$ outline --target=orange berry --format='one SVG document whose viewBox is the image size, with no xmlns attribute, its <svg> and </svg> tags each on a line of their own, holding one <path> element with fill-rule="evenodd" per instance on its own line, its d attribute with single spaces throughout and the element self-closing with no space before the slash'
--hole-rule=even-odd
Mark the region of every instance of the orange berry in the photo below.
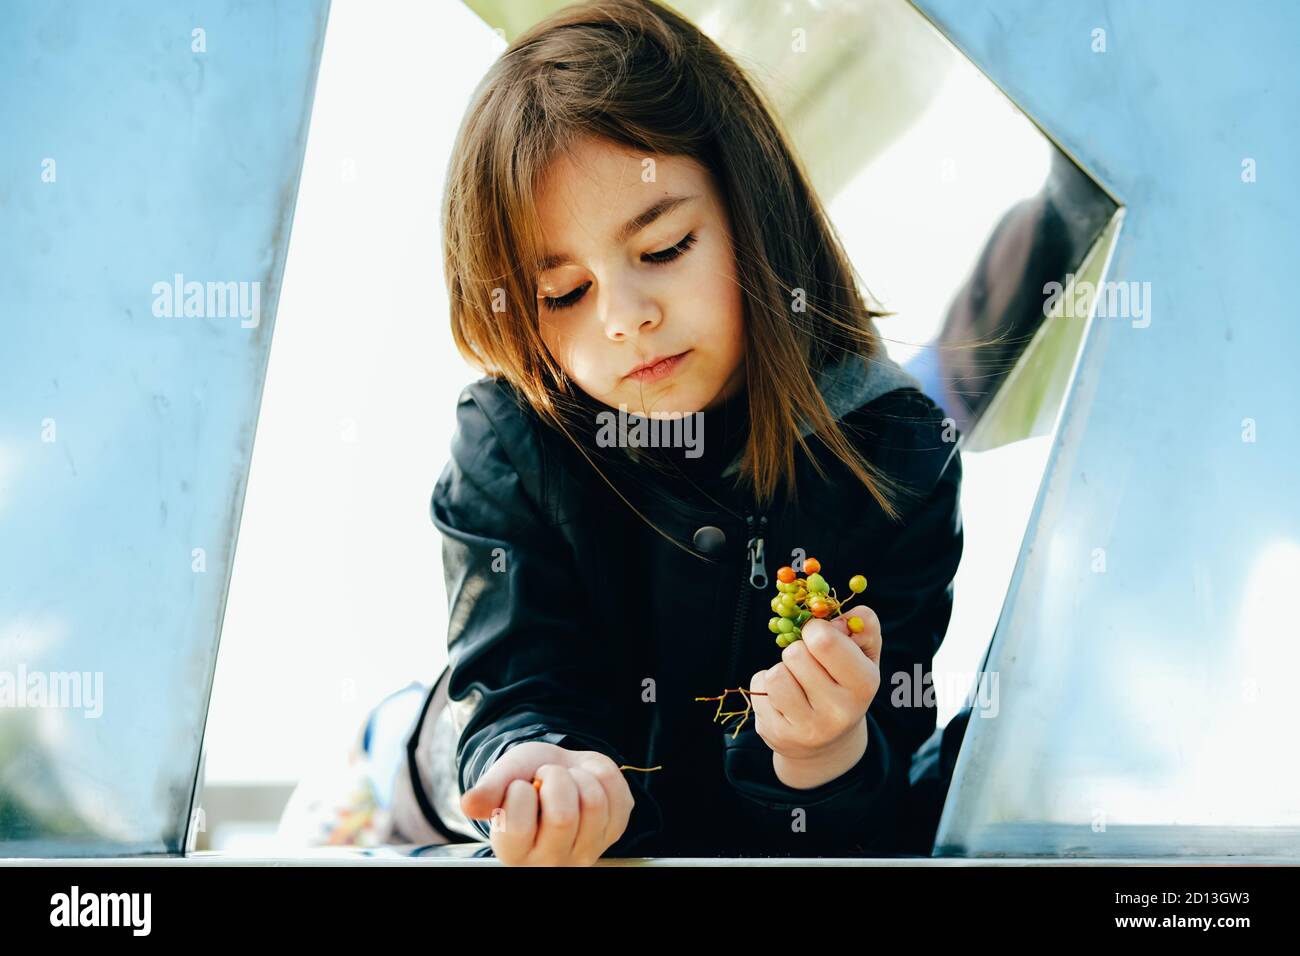
<svg viewBox="0 0 1300 956">
<path fill-rule="evenodd" d="M 541 779 L 537 777 L 533 777 L 532 784 L 535 790 L 540 791 L 542 784 Z"/>
<path fill-rule="evenodd" d="M 806 574 L 820 573 L 821 567 L 820 563 L 816 558 L 809 557 L 804 560 L 803 565 L 803 572 Z"/>
<path fill-rule="evenodd" d="M 779 581 L 788 584 L 795 580 L 796 575 L 792 567 L 787 566 L 779 568 L 776 575 Z"/>
<path fill-rule="evenodd" d="M 815 618 L 825 618 L 830 614 L 832 609 L 829 602 L 817 596 L 810 601 L 808 607 Z"/>
</svg>

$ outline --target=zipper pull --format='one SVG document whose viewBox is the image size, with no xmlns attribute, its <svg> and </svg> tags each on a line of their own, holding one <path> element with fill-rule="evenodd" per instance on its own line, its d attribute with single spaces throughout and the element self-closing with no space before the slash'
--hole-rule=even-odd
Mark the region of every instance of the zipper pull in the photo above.
<svg viewBox="0 0 1300 956">
<path fill-rule="evenodd" d="M 757 589 L 766 589 L 768 581 L 765 565 L 763 530 L 767 527 L 767 516 L 762 516 L 760 520 L 760 536 L 750 538 L 748 548 L 750 563 L 750 584 Z M 752 535 L 753 527 L 753 516 L 747 516 L 747 524 Z"/>
</svg>

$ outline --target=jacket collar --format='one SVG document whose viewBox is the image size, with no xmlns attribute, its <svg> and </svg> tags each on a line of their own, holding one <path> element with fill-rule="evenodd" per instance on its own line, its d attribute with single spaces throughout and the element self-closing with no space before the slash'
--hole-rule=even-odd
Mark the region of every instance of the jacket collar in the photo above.
<svg viewBox="0 0 1300 956">
<path fill-rule="evenodd" d="M 823 368 L 816 378 L 819 391 L 836 421 L 884 394 L 902 388 L 922 389 L 920 382 L 890 358 L 881 343 L 876 355 L 868 359 L 856 353 L 847 353 L 839 360 Z M 743 455 L 743 448 L 723 473 L 724 477 L 737 472 Z M 801 427 L 801 436 L 806 438 L 812 431 L 811 423 L 805 422 Z"/>
</svg>

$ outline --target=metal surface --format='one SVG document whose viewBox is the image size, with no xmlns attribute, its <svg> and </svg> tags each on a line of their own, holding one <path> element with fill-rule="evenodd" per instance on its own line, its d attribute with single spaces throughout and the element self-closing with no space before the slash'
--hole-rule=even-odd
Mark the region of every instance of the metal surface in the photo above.
<svg viewBox="0 0 1300 956">
<path fill-rule="evenodd" d="M 25 856 L 178 853 L 184 848 L 221 625 L 328 8 L 326 3 L 177 2 L 56 4 L 30 1 L 6 3 L 0 39 L 0 424 L 0 854 Z"/>
<path fill-rule="evenodd" d="M 1292 597 L 1300 567 L 1300 512 L 1293 501 L 1297 471 L 1300 328 L 1292 318 L 1289 279 L 1300 256 L 1299 199 L 1291 173 L 1300 145 L 1300 65 L 1295 57 L 1300 8 L 1287 2 L 1253 3 L 1249 14 L 1215 3 L 1046 4 L 1032 0 L 974 4 L 960 0 L 918 0 L 918 6 L 1084 167 L 1094 171 L 1127 207 L 1107 279 L 1143 290 L 1147 314 L 1094 316 L 985 669 L 1000 677 L 1001 709 L 994 720 L 971 719 L 939 830 L 937 853 L 980 855 L 1294 857 L 1300 853 L 1300 776 L 1294 758 L 1291 678 L 1300 662 Z"/>
</svg>

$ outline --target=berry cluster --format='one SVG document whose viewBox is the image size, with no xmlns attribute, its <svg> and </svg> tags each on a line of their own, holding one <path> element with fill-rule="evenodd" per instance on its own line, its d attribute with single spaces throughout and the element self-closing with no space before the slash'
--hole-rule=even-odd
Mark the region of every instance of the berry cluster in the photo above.
<svg viewBox="0 0 1300 956">
<path fill-rule="evenodd" d="M 840 615 L 852 598 L 841 602 L 820 573 L 821 565 L 817 559 L 809 557 L 803 560 L 802 571 L 807 577 L 799 577 L 791 566 L 779 568 L 776 575 L 778 595 L 772 599 L 771 607 L 776 616 L 769 619 L 768 628 L 776 637 L 776 644 L 783 649 L 801 638 L 801 629 L 809 619 L 831 619 Z M 856 574 L 849 580 L 849 588 L 855 595 L 863 592 L 868 585 L 864 575 Z M 847 618 L 848 627 L 855 633 L 862 630 L 863 624 L 855 615 Z"/>
</svg>

